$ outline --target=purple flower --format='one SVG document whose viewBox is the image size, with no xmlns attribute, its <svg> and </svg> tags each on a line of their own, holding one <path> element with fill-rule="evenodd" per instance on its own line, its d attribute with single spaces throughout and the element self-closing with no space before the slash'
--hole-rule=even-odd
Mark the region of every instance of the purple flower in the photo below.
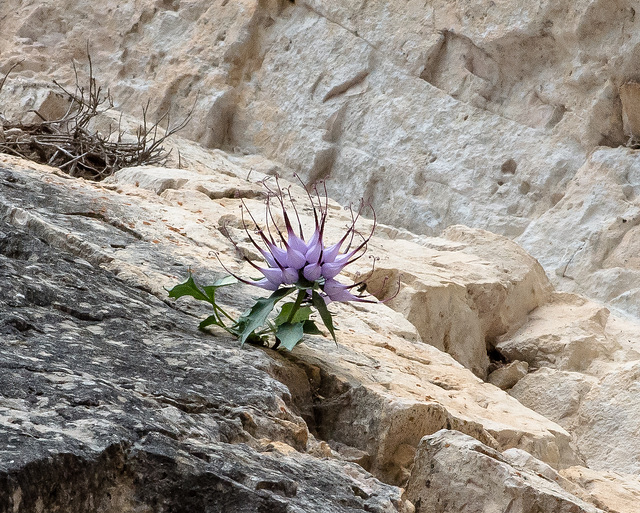
<svg viewBox="0 0 640 513">
<path fill-rule="evenodd" d="M 346 267 L 363 256 L 375 228 L 375 213 L 372 231 L 366 236 L 361 235 L 355 228 L 364 204 L 360 201 L 360 207 L 356 213 L 350 207 L 351 223 L 345 233 L 339 241 L 331 245 L 326 245 L 323 237 L 328 214 L 328 198 L 325 186 L 323 198 L 319 193 L 317 187 L 313 188 L 314 196 L 307 190 L 315 221 L 314 231 L 309 238 L 305 238 L 299 215 L 289 189 L 282 189 L 276 177 L 276 189 L 271 189 L 266 185 L 268 192 L 264 227 L 260 227 L 251 213 L 243 202 L 243 226 L 250 241 L 263 257 L 266 265 L 259 265 L 249 259 L 245 258 L 253 267 L 263 275 L 262 279 L 250 281 L 237 278 L 241 281 L 268 290 L 275 291 L 281 286 L 295 285 L 298 289 L 307 290 L 310 297 L 312 290 L 318 290 L 326 302 L 367 301 L 370 296 L 356 295 L 349 291 L 354 288 L 363 285 L 364 281 L 345 286 L 335 279 Z M 278 229 L 271 209 L 274 201 L 278 204 L 284 220 L 286 233 Z M 244 218 L 245 210 L 256 227 L 253 235 Z M 296 230 L 291 221 L 291 211 L 297 224 Z M 361 239 L 359 244 L 353 243 L 357 238 Z"/>
</svg>

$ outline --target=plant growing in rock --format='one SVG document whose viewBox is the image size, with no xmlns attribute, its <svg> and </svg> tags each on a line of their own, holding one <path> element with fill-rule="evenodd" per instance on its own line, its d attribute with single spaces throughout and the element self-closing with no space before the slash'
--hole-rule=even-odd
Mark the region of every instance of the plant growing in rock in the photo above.
<svg viewBox="0 0 640 513">
<path fill-rule="evenodd" d="M 335 279 L 345 268 L 363 256 L 375 229 L 375 215 L 371 232 L 364 237 L 355 229 L 364 202 L 356 212 L 350 207 L 351 222 L 343 236 L 336 242 L 330 245 L 325 242 L 325 228 L 328 216 L 328 199 L 325 187 L 323 196 L 314 188 L 314 196 L 307 191 L 315 222 L 313 233 L 306 239 L 299 215 L 289 189 L 282 189 L 276 179 L 276 189 L 267 188 L 266 210 L 264 227 L 260 227 L 246 205 L 242 202 L 242 222 L 247 238 L 263 257 L 264 263 L 260 265 L 248 258 L 244 257 L 263 277 L 249 280 L 233 274 L 208 286 L 198 286 L 190 273 L 187 281 L 168 291 L 171 298 L 187 296 L 210 303 L 214 310 L 213 314 L 199 324 L 199 328 L 216 325 L 237 336 L 243 345 L 246 341 L 265 345 L 270 334 L 276 337 L 273 348 L 281 346 L 291 351 L 302 339 L 305 334 L 322 334 L 311 317 L 314 309 L 334 340 L 336 339 L 332 316 L 327 305 L 333 302 L 378 302 L 369 295 L 364 293 L 365 279 L 347 286 Z M 217 288 L 232 284 L 238 281 L 272 291 L 269 297 L 258 299 L 252 307 L 235 320 L 216 303 L 215 295 Z M 274 201 L 282 212 L 285 230 L 278 228 L 272 210 Z M 283 303 L 277 316 L 268 319 L 276 304 L 291 295 L 294 300 Z M 250 218 L 253 228 L 249 227 L 245 214 Z M 235 241 L 227 234 L 234 245 Z"/>
</svg>

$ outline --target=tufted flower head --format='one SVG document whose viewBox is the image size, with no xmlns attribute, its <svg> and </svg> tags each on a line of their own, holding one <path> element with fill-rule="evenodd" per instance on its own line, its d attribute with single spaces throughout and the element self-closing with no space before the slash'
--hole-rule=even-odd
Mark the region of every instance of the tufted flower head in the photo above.
<svg viewBox="0 0 640 513">
<path fill-rule="evenodd" d="M 361 258 L 365 253 L 376 226 L 375 215 L 371 232 L 363 236 L 355 229 L 365 202 L 361 202 L 356 212 L 350 207 L 351 220 L 341 238 L 328 245 L 325 240 L 325 227 L 328 216 L 328 196 L 323 183 L 323 195 L 314 187 L 311 192 L 305 188 L 314 218 L 313 232 L 305 236 L 299 214 L 289 188 L 282 189 L 276 177 L 276 188 L 271 188 L 265 183 L 267 195 L 264 227 L 259 225 L 242 201 L 242 224 L 247 237 L 265 261 L 259 264 L 244 256 L 246 260 L 263 276 L 259 279 L 246 280 L 236 276 L 224 278 L 201 290 L 190 275 L 188 280 L 169 291 L 171 297 L 179 298 L 186 295 L 211 303 L 214 313 L 199 324 L 200 329 L 216 325 L 237 336 L 242 344 L 246 342 L 265 344 L 270 333 L 275 336 L 274 348 L 281 347 L 291 350 L 300 342 L 305 334 L 321 334 L 311 316 L 313 308 L 337 344 L 335 329 L 327 304 L 333 302 L 379 302 L 362 292 L 366 288 L 364 279 L 347 286 L 337 279 L 347 266 Z M 235 283 L 235 279 L 273 292 L 269 297 L 257 299 L 254 305 L 235 321 L 216 303 L 215 292 L 218 287 Z M 295 301 L 282 304 L 276 317 L 269 317 L 277 303 L 295 292 Z M 285 227 L 278 226 L 273 215 L 274 207 L 281 211 Z M 255 227 L 249 228 L 246 215 Z M 227 326 L 225 319 L 233 321 L 233 325 Z M 227 232 L 226 236 L 238 247 Z"/>
<path fill-rule="evenodd" d="M 307 289 L 310 298 L 313 290 L 318 290 L 325 303 L 350 301 L 373 302 L 370 295 L 355 294 L 350 291 L 364 285 L 363 281 L 347 285 L 341 283 L 336 279 L 345 267 L 363 257 L 375 228 L 375 213 L 373 227 L 370 233 L 365 236 L 357 232 L 356 225 L 365 203 L 361 201 L 357 211 L 350 207 L 351 221 L 342 237 L 336 242 L 328 245 L 325 240 L 325 226 L 328 216 L 328 198 L 325 185 L 321 194 L 316 185 L 311 192 L 305 189 L 314 217 L 314 228 L 312 233 L 306 236 L 294 201 L 289 188 L 282 189 L 276 177 L 276 187 L 272 188 L 265 184 L 268 191 L 264 227 L 261 227 L 243 202 L 243 226 L 248 238 L 264 259 L 264 264 L 258 264 L 248 258 L 244 258 L 262 274 L 262 278 L 254 281 L 239 279 L 246 283 L 269 290 L 274 291 L 283 286 L 294 286 L 298 289 Z M 284 231 L 279 229 L 275 221 L 273 213 L 274 203 L 280 211 L 284 220 Z M 253 232 L 248 225 L 244 214 L 248 215 L 255 227 Z"/>
</svg>

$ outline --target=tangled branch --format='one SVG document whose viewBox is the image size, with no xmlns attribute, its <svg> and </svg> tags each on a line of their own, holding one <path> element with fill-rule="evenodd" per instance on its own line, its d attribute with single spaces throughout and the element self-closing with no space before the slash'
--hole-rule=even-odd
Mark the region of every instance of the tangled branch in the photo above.
<svg viewBox="0 0 640 513">
<path fill-rule="evenodd" d="M 135 142 L 123 142 L 124 133 L 118 125 L 117 137 L 113 137 L 116 131 L 110 128 L 108 135 L 90 129 L 91 121 L 115 105 L 109 91 L 104 92 L 94 79 L 91 57 L 87 53 L 89 66 L 88 88 L 80 85 L 77 68 L 73 63 L 75 78 L 75 91 L 70 91 L 54 80 L 54 85 L 60 89 L 69 103 L 66 113 L 60 119 L 48 120 L 37 111 L 33 111 L 41 120 L 33 123 L 9 122 L 0 115 L 0 151 L 60 168 L 71 176 L 99 181 L 126 167 L 144 165 L 165 165 L 169 154 L 163 147 L 164 140 L 187 126 L 193 112 L 193 108 L 182 122 L 172 127 L 169 113 L 165 113 L 153 124 L 148 123 L 149 102 L 142 108 L 143 122 L 137 129 Z M 18 64 L 11 67 L 0 82 L 0 92 L 10 73 Z M 160 124 L 166 121 L 167 130 L 160 136 Z"/>
</svg>

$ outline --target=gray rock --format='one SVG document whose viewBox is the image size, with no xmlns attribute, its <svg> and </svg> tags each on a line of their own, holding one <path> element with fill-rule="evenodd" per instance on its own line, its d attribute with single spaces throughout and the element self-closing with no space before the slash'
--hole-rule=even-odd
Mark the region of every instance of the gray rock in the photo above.
<svg viewBox="0 0 640 513">
<path fill-rule="evenodd" d="M 497 512 L 524 513 L 602 513 L 602 511 L 566 491 L 552 479 L 530 469 L 533 465 L 529 461 L 526 467 L 519 467 L 509 458 L 469 436 L 456 431 L 441 430 L 422 439 L 416 455 L 415 466 L 407 487 L 407 496 L 415 505 L 417 513 L 480 513 Z"/>
<path fill-rule="evenodd" d="M 247 511 L 299 512 L 308 511 L 396 511 L 404 508 L 399 489 L 378 482 L 358 466 L 344 461 L 318 459 L 294 450 L 305 451 L 313 439 L 302 416 L 311 418 L 302 401 L 307 384 L 293 393 L 273 376 L 278 372 L 289 377 L 301 372 L 277 354 L 255 347 L 238 348 L 236 341 L 224 336 L 213 337 L 195 331 L 195 317 L 96 265 L 108 261 L 107 245 L 145 245 L 131 231 L 72 212 L 99 212 L 99 203 L 83 210 L 81 195 L 65 194 L 45 182 L 28 184 L 25 177 L 0 168 L 0 218 L 13 219 L 13 223 L 0 222 L 0 438 L 0 512 L 63 511 Z M 64 249 L 62 234 L 42 227 L 48 218 L 67 228 L 68 250 Z M 295 457 L 269 447 L 264 440 L 290 448 Z M 83 233 L 88 245 L 74 245 L 74 233 Z M 108 213 L 116 220 L 117 208 Z"/>
</svg>

